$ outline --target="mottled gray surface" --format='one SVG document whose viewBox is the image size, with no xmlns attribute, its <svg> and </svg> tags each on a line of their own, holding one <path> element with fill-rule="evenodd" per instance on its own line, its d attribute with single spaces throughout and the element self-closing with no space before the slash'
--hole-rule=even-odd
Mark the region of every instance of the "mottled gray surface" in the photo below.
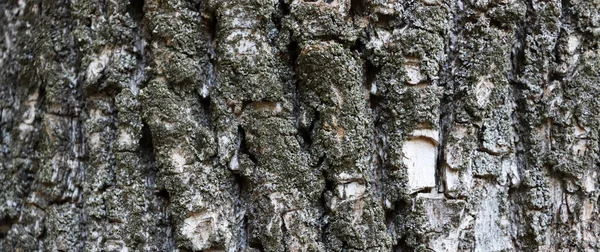
<svg viewBox="0 0 600 252">
<path fill-rule="evenodd" d="M 600 80 L 600 0 L 81 0 L 0 0 L 0 251 L 508 251 L 600 251 L 599 186 Z"/>
</svg>

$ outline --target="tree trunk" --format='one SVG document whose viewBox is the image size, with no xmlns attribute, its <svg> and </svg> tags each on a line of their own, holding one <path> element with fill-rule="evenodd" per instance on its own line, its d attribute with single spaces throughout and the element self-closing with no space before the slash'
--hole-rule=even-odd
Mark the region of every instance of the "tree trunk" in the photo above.
<svg viewBox="0 0 600 252">
<path fill-rule="evenodd" d="M 0 6 L 0 251 L 504 251 L 600 250 L 599 186 L 600 72 L 600 1 L 592 0 L 69 0 L 3 0 Z"/>
</svg>

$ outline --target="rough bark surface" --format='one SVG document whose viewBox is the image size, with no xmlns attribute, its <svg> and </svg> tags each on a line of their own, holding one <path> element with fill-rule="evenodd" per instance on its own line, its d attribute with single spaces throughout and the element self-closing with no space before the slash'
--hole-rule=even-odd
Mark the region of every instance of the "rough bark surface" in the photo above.
<svg viewBox="0 0 600 252">
<path fill-rule="evenodd" d="M 600 251 L 599 187 L 600 79 L 600 0 L 55 0 L 0 0 L 0 251 L 504 251 Z"/>
</svg>

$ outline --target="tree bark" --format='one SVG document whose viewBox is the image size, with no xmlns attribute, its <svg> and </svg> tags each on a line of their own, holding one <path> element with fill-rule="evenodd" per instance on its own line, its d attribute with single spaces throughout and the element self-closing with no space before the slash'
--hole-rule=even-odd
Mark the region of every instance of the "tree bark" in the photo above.
<svg viewBox="0 0 600 252">
<path fill-rule="evenodd" d="M 0 251 L 507 251 L 600 251 L 599 187 L 600 71 L 600 0 L 130 0 L 4 0 L 0 6 Z"/>
</svg>

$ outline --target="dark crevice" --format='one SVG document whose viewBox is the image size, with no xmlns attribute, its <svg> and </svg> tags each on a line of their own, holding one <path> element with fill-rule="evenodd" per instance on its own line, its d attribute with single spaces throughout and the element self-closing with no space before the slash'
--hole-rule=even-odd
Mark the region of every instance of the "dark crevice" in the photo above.
<svg viewBox="0 0 600 252">
<path fill-rule="evenodd" d="M 456 17 L 460 19 L 460 27 L 464 27 L 470 24 L 475 25 L 479 25 L 480 19 L 482 14 L 480 13 L 471 13 L 465 12 L 461 13 L 459 12 L 460 17 Z"/>
<path fill-rule="evenodd" d="M 292 70 L 295 70 L 297 66 L 297 60 L 300 54 L 301 49 L 299 43 L 295 40 L 291 40 L 287 47 L 288 53 L 288 63 L 292 68 Z"/>
<path fill-rule="evenodd" d="M 416 250 L 407 244 L 406 238 L 408 237 L 404 236 L 397 240 L 397 242 L 392 247 L 392 251 L 397 252 L 405 252 L 414 251 Z"/>
<path fill-rule="evenodd" d="M 200 117 L 200 121 L 203 126 L 211 130 L 211 132 L 215 132 L 212 115 L 212 110 L 211 97 L 210 95 L 204 96 L 200 93 L 199 92 L 195 92 L 197 100 L 199 107 L 197 112 L 199 113 Z"/>
<path fill-rule="evenodd" d="M 564 60 L 561 56 L 560 43 L 561 39 L 565 36 L 565 31 L 568 29 L 570 16 L 570 1 L 568 0 L 561 0 L 560 26 L 556 41 L 552 51 L 553 61 L 553 62 L 558 63 L 559 63 Z"/>
<path fill-rule="evenodd" d="M 382 110 L 381 104 L 383 103 L 384 99 L 384 97 L 382 96 L 371 94 L 369 97 L 369 105 L 370 107 L 374 113 L 378 113 L 382 111 L 379 110 Z"/>
<path fill-rule="evenodd" d="M 39 242 L 40 241 L 43 245 L 43 243 L 47 236 L 47 228 L 44 226 L 42 229 L 42 231 L 38 237 L 37 236 Z M 0 238 L 2 238 L 1 236 Z"/>
<path fill-rule="evenodd" d="M 503 22 L 502 20 L 494 19 L 496 18 L 491 18 L 489 21 L 489 26 L 492 27 L 508 32 L 510 31 L 512 27 L 512 23 L 510 22 Z"/>
<path fill-rule="evenodd" d="M 328 172 L 326 171 L 322 171 L 322 175 L 324 179 L 325 185 L 324 191 L 329 191 L 334 192 L 335 190 L 335 182 L 328 178 Z M 319 166 L 323 164 L 325 158 L 321 158 L 319 161 L 319 164 L 316 166 Z"/>
<path fill-rule="evenodd" d="M 301 144 L 302 148 L 306 150 L 309 149 L 313 142 L 312 138 L 312 134 L 311 130 L 304 128 L 299 128 L 298 132 L 302 140 Z"/>
<path fill-rule="evenodd" d="M 307 139 L 310 139 L 310 132 L 306 132 L 302 127 L 299 127 L 300 123 L 300 105 L 300 81 L 297 75 L 297 62 L 300 52 L 300 47 L 297 41 L 293 40 L 287 45 L 287 57 L 288 66 L 290 66 L 290 75 L 289 80 L 292 86 L 293 90 L 292 97 L 293 95 L 293 109 L 292 113 L 295 119 L 295 124 L 298 129 L 300 137 L 302 137 L 305 144 Z M 310 145 L 302 144 L 305 147 Z"/>
<path fill-rule="evenodd" d="M 520 77 L 525 74 L 525 67 L 532 63 L 526 62 L 527 36 L 532 33 L 536 33 L 539 28 L 538 22 L 542 22 L 537 14 L 532 1 L 526 1 L 527 5 L 527 10 L 525 20 L 517 23 L 515 31 L 515 45 L 511 54 L 511 70 L 512 76 L 508 79 L 512 85 L 512 97 L 515 104 L 515 108 L 511 116 L 512 121 L 515 132 L 515 155 L 519 176 L 524 176 L 524 171 L 534 169 L 535 163 L 531 168 L 528 160 L 529 150 L 531 131 L 534 128 L 529 126 L 527 115 L 531 108 L 530 99 L 530 86 L 526 79 Z M 522 206 L 527 205 L 525 196 L 531 189 L 526 186 L 515 185 L 508 190 L 508 199 L 510 211 L 516 214 L 511 215 L 511 221 L 515 223 L 515 228 L 521 230 L 513 238 L 513 242 L 518 249 L 525 250 L 536 247 L 536 231 L 531 230 L 531 226 L 525 223 L 532 221 L 528 217 L 523 215 L 523 211 L 529 211 L 534 210 Z M 549 57 L 551 61 L 559 61 L 559 56 L 557 48 L 558 41 L 552 51 L 552 55 L 545 55 L 542 57 Z M 540 83 L 551 81 L 562 77 L 555 75 L 553 71 L 549 72 L 549 80 L 540 80 Z M 489 179 L 495 181 L 494 177 Z"/>
<path fill-rule="evenodd" d="M 327 217 L 330 213 L 329 202 L 333 196 L 333 192 L 335 192 L 335 183 L 329 177 L 329 173 L 325 169 L 321 170 L 321 175 L 325 184 L 322 192 L 321 193 L 321 198 L 319 199 L 319 203 L 323 211 L 320 218 L 321 226 L 321 239 L 323 244 L 327 244 L 327 233 L 329 226 L 329 222 L 327 221 Z M 325 161 L 325 157 L 324 156 L 320 158 L 318 163 L 315 167 L 321 167 Z"/>
<path fill-rule="evenodd" d="M 513 88 L 513 95 L 516 101 L 516 106 L 515 110 L 511 115 L 515 130 L 516 130 L 515 149 L 516 147 L 515 153 L 518 165 L 518 166 L 522 172 L 528 168 L 527 161 L 527 156 L 526 145 L 527 139 L 523 139 L 519 136 L 526 136 L 530 133 L 528 129 L 530 127 L 524 127 L 528 124 L 526 119 L 521 116 L 521 113 L 526 113 L 528 105 L 526 99 L 523 98 L 523 91 L 517 88 Z"/>
<path fill-rule="evenodd" d="M 399 214 L 404 210 L 405 210 L 403 206 L 407 204 L 401 201 L 400 201 L 393 203 L 393 204 L 390 210 L 388 210 L 384 211 L 384 216 L 386 224 L 390 229 L 390 226 L 394 225 L 394 221 Z"/>
<path fill-rule="evenodd" d="M 285 0 L 279 0 L 278 2 L 280 10 L 283 15 L 289 15 L 291 13 L 289 4 L 286 3 Z"/>
<path fill-rule="evenodd" d="M 264 247 L 260 241 L 254 240 L 250 242 L 248 246 L 253 249 L 260 251 L 265 251 Z"/>
<path fill-rule="evenodd" d="M 108 76 L 105 72 L 107 70 L 102 70 L 99 74 L 101 75 L 100 76 L 97 81 L 93 82 L 95 83 L 90 83 L 90 85 L 81 85 L 83 90 L 84 95 L 88 98 L 95 94 L 101 93 L 99 94 L 102 96 L 112 96 L 116 95 L 116 93 L 120 92 L 121 88 L 118 85 L 114 84 L 110 85 L 106 84 Z M 103 86 L 106 85 L 108 86 Z M 104 93 L 106 94 L 101 94 Z"/>
<path fill-rule="evenodd" d="M 381 117 L 383 97 L 376 95 L 377 91 L 375 82 L 380 69 L 376 67 L 370 60 L 364 60 L 364 87 L 368 96 L 367 110 L 370 110 L 372 117 L 372 125 L 373 135 L 372 140 L 375 151 L 374 155 L 375 159 L 373 162 L 373 190 L 380 200 L 383 198 L 383 193 L 385 185 L 381 182 L 384 175 L 384 144 L 385 132 L 383 131 L 381 123 Z"/>
<path fill-rule="evenodd" d="M 386 28 L 393 27 L 401 27 L 405 25 L 398 16 L 389 14 L 391 15 L 379 13 L 373 18 L 375 28 L 376 27 L 382 27 Z"/>
<path fill-rule="evenodd" d="M 527 124 L 526 120 L 520 114 L 526 112 L 527 102 L 523 96 L 524 92 L 529 88 L 522 82 L 521 77 L 523 75 L 526 64 L 526 57 L 527 35 L 530 33 L 533 26 L 530 22 L 537 22 L 537 19 L 532 1 L 526 1 L 527 6 L 526 17 L 517 23 L 515 30 L 515 43 L 511 52 L 511 68 L 510 75 L 508 79 L 513 88 L 512 89 L 513 97 L 516 107 L 511 115 L 516 134 L 515 145 L 515 154 L 519 170 L 526 169 L 527 165 L 526 161 L 525 140 L 527 139 L 518 139 L 529 134 L 524 135 L 529 127 L 522 127 Z"/>
<path fill-rule="evenodd" d="M 163 188 L 164 189 L 157 190 L 155 193 L 156 196 L 160 199 L 168 206 L 171 204 L 171 199 L 170 194 L 167 190 Z"/>
<path fill-rule="evenodd" d="M 454 16 L 452 23 L 452 27 L 448 31 L 445 42 L 445 52 L 448 57 L 443 63 L 440 78 L 439 85 L 443 87 L 444 91 L 440 101 L 439 115 L 439 144 L 437 147 L 437 155 L 435 175 L 435 181 L 438 192 L 443 192 L 447 190 L 443 177 L 446 169 L 445 148 L 452 131 L 452 125 L 454 121 L 455 97 L 455 89 L 456 77 L 454 73 L 454 67 L 458 64 L 460 52 L 460 36 L 464 21 L 468 18 L 460 8 L 456 7 L 452 10 Z"/>
<path fill-rule="evenodd" d="M 350 3 L 349 14 L 352 16 L 360 16 L 365 15 L 365 14 L 367 10 L 364 0 L 351 0 Z"/>
<path fill-rule="evenodd" d="M 304 150 L 309 150 L 313 143 L 313 132 L 317 123 L 320 119 L 320 113 L 317 111 L 315 111 L 315 114 L 310 126 L 308 128 L 302 127 L 301 126 L 298 130 L 299 136 L 301 137 L 302 141 L 301 145 Z"/>
<path fill-rule="evenodd" d="M 561 54 L 560 51 L 560 41 L 564 33 L 563 28 L 561 27 L 558 32 L 556 41 L 552 49 L 552 58 L 553 56 L 552 62 L 561 62 L 562 60 Z M 554 74 L 555 71 L 551 71 L 554 72 L 550 74 Z"/>
<path fill-rule="evenodd" d="M 217 14 L 215 13 L 211 13 L 210 15 L 206 16 L 203 17 L 203 21 L 207 30 L 207 33 L 209 36 L 210 41 L 209 41 L 211 45 L 209 45 L 215 47 L 214 42 L 215 42 L 217 38 L 218 24 Z"/>
<path fill-rule="evenodd" d="M 248 246 L 248 232 L 249 234 L 248 225 L 248 211 L 246 211 L 246 199 L 250 197 L 250 187 L 251 189 L 250 181 L 248 178 L 234 171 L 233 176 L 234 182 L 236 186 L 237 191 L 234 192 L 235 206 L 235 212 L 239 214 L 243 213 L 243 217 L 239 225 L 239 232 L 240 238 L 241 248 L 244 248 Z"/>
<path fill-rule="evenodd" d="M 323 190 L 321 194 L 321 198 L 319 200 L 320 205 L 322 208 L 322 214 L 320 218 L 321 230 L 321 240 L 325 245 L 326 249 L 328 248 L 327 244 L 327 238 L 329 226 L 329 222 L 327 221 L 327 217 L 330 213 L 328 201 L 333 196 L 332 192 L 334 192 L 335 188 L 335 184 L 333 180 L 328 179 L 328 175 L 327 171 L 323 170 L 322 175 L 325 185 Z M 324 161 L 324 157 L 319 160 L 319 164 L 317 167 L 321 166 L 322 162 Z"/>
<path fill-rule="evenodd" d="M 62 205 L 68 203 L 74 203 L 74 199 L 73 199 L 70 197 L 64 197 L 66 198 L 60 197 L 62 198 L 55 198 L 51 200 L 48 202 L 48 206 L 57 205 Z M 98 191 L 104 191 L 107 189 L 103 187 Z M 109 187 L 108 185 L 107 187 Z"/>
<path fill-rule="evenodd" d="M 149 162 L 152 171 L 156 173 L 155 160 L 155 152 L 153 142 L 152 134 L 150 129 L 147 123 L 143 121 L 142 123 L 141 136 L 139 143 L 139 151 L 142 157 L 146 159 L 147 162 Z"/>
<path fill-rule="evenodd" d="M 509 72 L 510 76 L 508 78 L 509 81 L 514 84 L 518 83 L 518 79 L 522 74 L 524 70 L 524 66 L 526 61 L 525 56 L 526 37 L 527 31 L 526 25 L 524 21 L 520 21 L 517 25 L 515 31 L 515 43 L 511 51 L 511 63 L 512 67 L 511 72 Z"/>
<path fill-rule="evenodd" d="M 377 93 L 377 87 L 373 85 L 377 85 L 376 80 L 377 82 L 377 76 L 382 68 L 377 67 L 368 60 L 366 59 L 364 69 L 365 67 L 365 82 L 364 87 L 369 94 L 368 99 L 369 105 L 372 111 L 375 115 L 374 121 L 378 121 L 378 116 L 381 111 L 381 105 L 385 97 L 375 94 Z"/>
<path fill-rule="evenodd" d="M 142 162 L 145 162 L 145 167 L 147 167 L 147 178 L 148 184 L 147 190 L 155 196 L 159 203 L 158 208 L 153 210 L 160 212 L 166 210 L 170 206 L 172 201 L 171 196 L 168 190 L 164 188 L 156 188 L 156 182 L 158 170 L 155 159 L 155 149 L 154 149 L 152 133 L 148 124 L 144 121 L 142 121 L 141 137 L 139 143 L 139 147 L 138 151 Z M 164 226 L 169 228 L 173 228 L 173 221 L 170 215 L 168 215 L 166 222 L 163 222 Z"/>
<path fill-rule="evenodd" d="M 205 116 L 209 119 L 211 119 L 211 103 L 210 96 L 204 97 L 200 96 L 199 98 L 200 104 L 201 105 Z"/>
<path fill-rule="evenodd" d="M 278 11 L 272 13 L 271 18 L 271 19 L 278 31 L 281 31 L 283 27 L 283 20 L 286 16 L 290 14 L 290 8 L 288 4 L 286 4 L 284 0 L 279 0 L 277 4 Z"/>
<path fill-rule="evenodd" d="M 373 172 L 374 180 L 373 184 L 375 193 L 380 201 L 383 199 L 384 194 L 385 184 L 383 181 L 385 174 L 385 166 L 384 153 L 386 148 L 385 143 L 382 136 L 386 135 L 378 122 L 374 120 L 373 130 L 374 134 L 373 139 L 373 145 L 375 146 L 375 150 L 374 170 Z"/>
<path fill-rule="evenodd" d="M 240 140 L 239 152 L 243 154 L 246 154 L 251 161 L 256 164 L 258 164 L 258 160 L 255 155 L 251 153 L 246 142 L 246 132 L 243 128 L 242 126 L 238 126 L 238 136 Z"/>
<path fill-rule="evenodd" d="M 313 165 L 314 164 L 310 164 L 310 167 L 320 169 L 324 168 L 322 167 L 325 161 L 326 156 L 321 156 L 317 161 L 317 163 Z M 321 173 L 324 171 L 320 171 Z"/>
<path fill-rule="evenodd" d="M 484 125 L 482 125 L 481 128 L 478 129 L 477 134 L 477 138 L 478 150 L 483 150 L 486 149 L 482 146 L 484 146 L 484 133 L 486 130 L 486 126 Z"/>
<path fill-rule="evenodd" d="M 226 251 L 226 246 L 223 244 L 217 244 L 213 245 L 207 249 L 203 251 Z"/>
<path fill-rule="evenodd" d="M 438 192 L 443 192 L 446 190 L 444 181 L 443 177 L 445 172 L 446 167 L 445 152 L 445 147 L 447 143 L 447 139 L 450 133 L 453 117 L 449 104 L 451 104 L 451 97 L 446 96 L 442 99 L 442 103 L 440 105 L 440 122 L 439 143 L 437 153 L 437 157 L 435 175 L 436 187 L 438 190 Z"/>
<path fill-rule="evenodd" d="M 377 78 L 377 76 L 381 69 L 380 67 L 376 67 L 372 62 L 367 60 L 365 63 L 365 87 L 367 90 L 371 90 L 372 86 L 375 82 Z"/>
<path fill-rule="evenodd" d="M 114 185 L 110 184 L 108 184 L 112 182 L 108 182 L 103 184 L 97 189 L 97 193 L 99 194 L 103 194 L 104 193 Z M 62 201 L 64 200 L 59 200 Z"/>
<path fill-rule="evenodd" d="M 561 12 L 560 16 L 561 26 L 562 27 L 569 25 L 571 10 L 570 12 L 571 6 L 571 1 L 573 0 L 561 0 Z M 533 6 L 530 7 L 532 7 L 531 9 L 533 10 Z"/>
<path fill-rule="evenodd" d="M 401 235 L 407 232 L 411 232 L 411 230 L 404 230 L 402 218 L 406 218 L 410 213 L 411 209 L 410 208 L 411 204 L 402 200 L 394 202 L 390 210 L 384 211 L 385 223 L 389 232 L 391 233 L 392 237 L 396 237 L 396 235 Z M 414 249 L 408 246 L 405 240 L 407 236 L 401 236 L 392 247 L 392 251 L 413 251 Z"/>
<path fill-rule="evenodd" d="M 286 237 L 288 237 L 289 236 L 287 228 L 285 224 L 285 214 L 288 212 L 283 212 L 279 214 L 279 215 L 281 222 L 280 226 L 282 235 L 281 238 L 280 244 L 286 244 Z M 285 246 L 283 251 L 286 252 L 288 251 L 288 248 L 286 247 Z"/>
<path fill-rule="evenodd" d="M 354 41 L 355 42 L 351 45 L 350 49 L 352 52 L 356 52 L 360 54 L 362 56 L 366 55 L 364 54 L 366 47 L 365 43 L 363 42 L 362 38 L 359 38 Z"/>
<path fill-rule="evenodd" d="M 248 193 L 250 188 L 250 180 L 246 177 L 240 174 L 234 173 L 233 175 L 235 184 L 237 185 L 237 193 L 241 199 L 244 193 Z M 237 202 L 240 203 L 241 205 L 241 202 Z"/>
<path fill-rule="evenodd" d="M 12 227 L 12 225 L 17 223 L 18 222 L 18 218 L 16 217 L 11 218 L 7 216 L 5 216 L 1 219 L 0 220 L 0 239 L 1 239 L 5 238 Z"/>
<path fill-rule="evenodd" d="M 439 140 L 439 144 L 437 147 L 437 157 L 435 175 L 436 189 L 437 187 L 438 192 L 444 192 L 446 189 L 444 183 L 443 175 L 445 172 L 446 167 L 445 152 L 445 147 L 447 143 L 451 130 L 453 118 L 452 109 L 453 97 L 447 92 L 445 92 L 441 100 L 440 107 L 440 111 Z"/>
<path fill-rule="evenodd" d="M 564 79 L 565 75 L 556 71 L 551 71 L 548 75 L 548 84 L 552 84 L 552 82 L 557 81 L 562 82 Z"/>
<path fill-rule="evenodd" d="M 202 99 L 210 99 L 210 91 L 212 87 L 216 85 L 217 79 L 217 71 L 216 69 L 217 63 L 216 49 L 218 25 L 217 13 L 212 13 L 207 16 L 203 16 L 203 20 L 206 31 L 208 38 L 207 48 L 205 48 L 208 52 L 208 58 L 206 74 L 206 82 L 199 92 Z M 208 105 L 203 107 L 208 108 Z M 201 101 L 204 103 L 205 101 Z"/>
<path fill-rule="evenodd" d="M 147 34 L 146 27 L 146 23 L 144 19 L 144 0 L 130 0 L 127 10 L 129 14 L 136 23 L 136 27 L 133 29 L 134 33 L 133 50 L 136 53 L 137 63 L 129 84 L 132 93 L 135 95 L 143 88 L 147 85 L 147 81 L 151 78 L 152 71 L 148 71 L 146 70 L 148 59 L 151 55 L 149 51 L 152 47 L 146 48 L 146 41 Z"/>
<path fill-rule="evenodd" d="M 108 218 L 108 223 L 115 224 L 122 224 L 124 223 L 123 220 L 115 218 Z"/>
<path fill-rule="evenodd" d="M 144 0 L 129 0 L 129 4 L 127 6 L 127 11 L 130 16 L 133 20 L 137 22 L 141 22 L 144 16 Z"/>
</svg>

